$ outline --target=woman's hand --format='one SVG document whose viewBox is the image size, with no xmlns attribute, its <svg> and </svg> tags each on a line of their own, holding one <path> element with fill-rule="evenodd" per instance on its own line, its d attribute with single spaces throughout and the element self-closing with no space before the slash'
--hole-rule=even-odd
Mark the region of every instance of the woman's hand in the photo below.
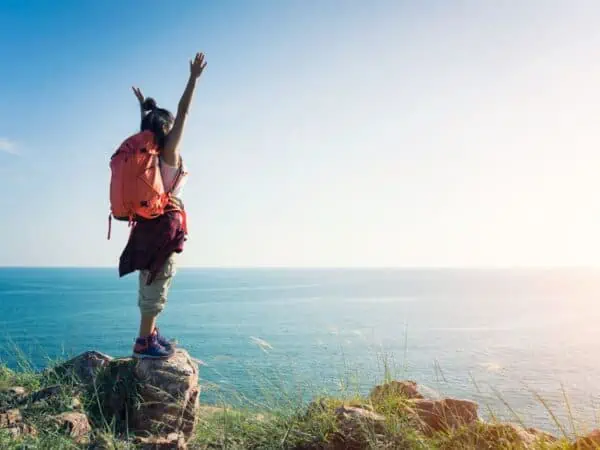
<svg viewBox="0 0 600 450">
<path fill-rule="evenodd" d="M 141 106 L 143 105 L 145 98 L 140 89 L 134 86 L 132 89 Z"/>
<path fill-rule="evenodd" d="M 190 61 L 190 75 L 195 79 L 199 78 L 207 64 L 204 59 L 205 55 L 202 53 L 197 53 L 194 59 Z"/>
</svg>

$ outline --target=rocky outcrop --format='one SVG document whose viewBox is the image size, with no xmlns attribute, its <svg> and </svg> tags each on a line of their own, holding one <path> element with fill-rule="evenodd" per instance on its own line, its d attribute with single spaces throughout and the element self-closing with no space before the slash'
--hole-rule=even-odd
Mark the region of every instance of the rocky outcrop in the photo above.
<svg viewBox="0 0 600 450">
<path fill-rule="evenodd" d="M 436 435 L 449 437 L 440 446 L 445 450 L 463 449 L 488 450 L 505 448 L 524 449 L 534 449 L 543 448 L 557 441 L 554 436 L 533 428 L 527 428 L 511 423 L 486 423 L 479 418 L 477 402 L 450 398 L 436 399 L 427 399 L 421 394 L 416 383 L 409 381 L 393 381 L 376 387 L 371 391 L 370 398 L 374 405 L 385 408 L 394 407 L 398 416 L 412 423 L 412 428 L 429 437 Z M 592 434 L 585 439 L 578 441 L 581 446 L 595 442 Z M 600 444 L 600 432 L 595 436 Z"/>
<path fill-rule="evenodd" d="M 69 437 L 78 445 L 87 444 L 94 425 L 99 429 L 106 429 L 108 423 L 124 436 L 136 437 L 136 444 L 139 448 L 154 449 L 183 449 L 193 434 L 198 415 L 200 394 L 198 365 L 185 350 L 177 350 L 174 356 L 166 360 L 140 360 L 129 358 L 115 359 L 95 351 L 87 352 L 45 372 L 46 380 L 55 380 L 57 384 L 29 393 L 24 388 L 16 387 L 0 391 L 0 429 L 6 429 L 15 437 L 26 434 L 35 434 L 35 429 L 27 423 L 27 418 L 37 414 L 45 425 Z M 90 400 L 88 414 L 84 413 L 81 398 L 85 394 Z M 91 447 L 103 448 L 94 442 Z M 48 410 L 57 415 L 48 416 Z"/>
<path fill-rule="evenodd" d="M 0 414 L 0 428 L 9 428 L 15 426 L 22 421 L 22 417 L 21 412 L 17 409 L 7 410 L 5 413 Z"/>
<path fill-rule="evenodd" d="M 63 432 L 72 437 L 76 443 L 86 443 L 88 435 L 91 429 L 87 416 L 80 412 L 75 414 L 74 410 L 83 408 L 80 399 L 72 386 L 52 385 L 31 393 L 22 387 L 13 387 L 0 391 L 0 429 L 5 429 L 15 438 L 27 435 L 37 435 L 37 430 L 32 424 L 31 417 L 38 415 L 38 420 L 47 425 L 52 425 L 59 431 Z M 53 417 L 49 416 L 50 411 L 65 412 Z"/>
<path fill-rule="evenodd" d="M 89 442 L 89 435 L 92 430 L 88 418 L 85 414 L 77 412 L 66 412 L 52 418 L 61 431 L 72 438 L 77 444 L 83 444 Z"/>
<path fill-rule="evenodd" d="M 37 431 L 34 427 L 24 422 L 21 412 L 17 409 L 12 409 L 0 414 L 0 429 L 5 429 L 15 438 L 24 435 L 36 435 Z"/>
<path fill-rule="evenodd" d="M 194 435 L 196 423 L 208 430 L 230 421 L 227 416 L 228 407 L 199 406 L 200 394 L 198 364 L 183 349 L 167 360 L 138 360 L 130 358 L 114 359 L 97 352 L 88 352 L 46 373 L 51 377 L 39 377 L 45 388 L 30 392 L 19 386 L 0 390 L 0 429 L 20 440 L 26 435 L 41 436 L 57 432 L 71 439 L 73 447 L 97 450 L 113 450 L 122 446 L 147 450 L 154 449 L 221 448 L 222 444 L 235 444 L 238 436 L 225 436 L 226 440 L 201 442 L 205 433 L 199 433 L 197 441 L 189 442 Z M 245 444 L 251 442 L 251 448 L 264 448 L 247 439 L 246 433 L 258 432 L 257 443 L 262 443 L 266 432 L 276 432 L 277 447 L 309 450 L 359 450 L 373 448 L 408 450 L 415 448 L 437 448 L 441 450 L 494 450 L 498 449 L 531 450 L 557 448 L 573 450 L 600 449 L 600 430 L 596 430 L 574 441 L 560 440 L 545 432 L 511 423 L 487 422 L 478 417 L 478 404 L 472 401 L 450 398 L 430 398 L 414 381 L 392 381 L 374 387 L 368 398 L 344 402 L 330 398 L 320 398 L 296 415 L 282 428 L 275 414 L 256 412 L 242 414 L 240 421 L 249 420 L 253 427 L 231 428 L 245 435 L 239 440 Z M 232 410 L 231 420 L 239 420 L 240 413 Z"/>
<path fill-rule="evenodd" d="M 427 435 L 431 435 L 438 432 L 447 432 L 478 422 L 478 406 L 476 402 L 447 398 L 449 399 L 437 400 L 418 399 L 412 401 L 410 405 L 405 408 L 404 412 L 415 421 L 422 432 Z"/>
<path fill-rule="evenodd" d="M 386 409 L 392 407 L 396 409 L 397 415 L 408 418 L 423 434 L 430 435 L 439 432 L 446 432 L 475 423 L 479 420 L 478 415 L 478 406 L 475 402 L 450 398 L 440 399 L 425 399 L 418 389 L 418 385 L 413 381 L 393 381 L 377 386 L 370 392 L 370 399 L 373 404 Z"/>
<path fill-rule="evenodd" d="M 185 350 L 177 350 L 176 354 L 167 360 L 154 360 L 116 359 L 109 362 L 97 380 L 97 390 L 99 394 L 100 416 L 109 422 L 114 419 L 120 431 L 136 434 L 142 437 L 170 435 L 174 433 L 183 436 L 186 441 L 192 436 L 199 407 L 199 398 L 200 390 L 198 376 L 198 366 Z"/>
<path fill-rule="evenodd" d="M 576 440 L 576 442 L 572 445 L 573 450 L 596 450 L 600 448 L 600 429 L 596 429 L 588 434 Z"/>
</svg>

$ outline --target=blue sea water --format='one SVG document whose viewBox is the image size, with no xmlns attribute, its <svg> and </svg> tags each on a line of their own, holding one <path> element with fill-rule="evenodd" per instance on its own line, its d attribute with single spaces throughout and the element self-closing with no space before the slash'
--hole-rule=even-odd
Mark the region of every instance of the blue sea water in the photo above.
<svg viewBox="0 0 600 450">
<path fill-rule="evenodd" d="M 204 402 L 246 400 L 260 402 L 278 394 L 305 401 L 320 392 L 366 391 L 383 378 L 386 366 L 399 378 L 412 378 L 436 393 L 478 400 L 485 415 L 488 406 L 499 416 L 515 420 L 515 413 L 530 425 L 556 429 L 540 397 L 565 424 L 568 408 L 585 426 L 594 426 L 600 383 L 600 272 L 577 270 L 413 270 L 178 269 L 167 308 L 160 319 L 161 331 L 206 364 L 201 369 Z M 38 369 L 51 360 L 65 358 L 92 348 L 116 356 L 129 355 L 138 325 L 135 275 L 119 280 L 114 269 L 43 269 L 5 268 L 0 270 L 0 358 L 13 367 L 19 366 L 16 348 Z"/>
</svg>

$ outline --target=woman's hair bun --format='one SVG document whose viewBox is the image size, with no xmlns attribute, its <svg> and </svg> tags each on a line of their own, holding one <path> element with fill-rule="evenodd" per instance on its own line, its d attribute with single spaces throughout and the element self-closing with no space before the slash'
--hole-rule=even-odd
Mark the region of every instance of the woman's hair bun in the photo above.
<svg viewBox="0 0 600 450">
<path fill-rule="evenodd" d="M 155 100 L 152 98 L 149 97 L 145 99 L 142 106 L 144 111 L 152 111 L 158 108 Z"/>
</svg>

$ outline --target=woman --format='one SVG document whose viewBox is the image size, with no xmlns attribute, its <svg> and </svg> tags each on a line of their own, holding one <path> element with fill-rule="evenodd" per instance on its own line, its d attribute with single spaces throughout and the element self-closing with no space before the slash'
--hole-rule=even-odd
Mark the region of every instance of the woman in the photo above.
<svg viewBox="0 0 600 450">
<path fill-rule="evenodd" d="M 140 103 L 141 111 L 141 131 L 153 131 L 160 150 L 160 170 L 165 188 L 170 191 L 172 200 L 164 214 L 156 219 L 136 222 L 127 244 L 120 258 L 119 271 L 120 276 L 139 270 L 139 281 L 138 304 L 141 314 L 139 336 L 135 342 L 133 354 L 137 358 L 167 358 L 175 352 L 174 344 L 159 334 L 156 324 L 157 317 L 164 308 L 171 283 L 175 273 L 175 254 L 181 253 L 187 232 L 185 214 L 180 196 L 187 175 L 182 160 L 179 147 L 186 119 L 197 81 L 206 66 L 203 53 L 198 53 L 190 63 L 190 76 L 178 106 L 177 114 L 175 118 L 167 109 L 158 108 L 155 101 L 150 98 L 145 98 L 139 89 L 134 87 L 134 92 Z"/>
</svg>

